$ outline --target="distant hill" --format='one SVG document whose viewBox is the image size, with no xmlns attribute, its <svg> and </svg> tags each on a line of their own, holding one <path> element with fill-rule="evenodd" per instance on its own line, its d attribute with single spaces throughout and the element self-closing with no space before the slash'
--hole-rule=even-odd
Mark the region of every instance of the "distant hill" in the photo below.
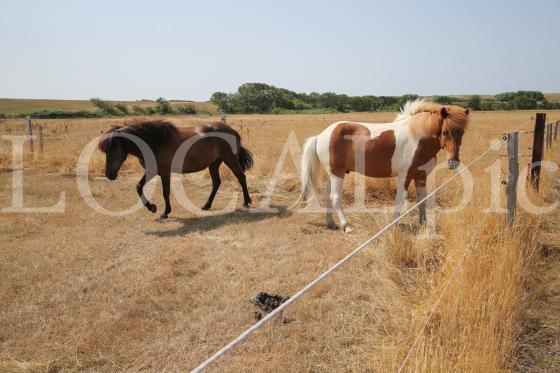
<svg viewBox="0 0 560 373">
<path fill-rule="evenodd" d="M 89 100 L 61 100 L 39 99 L 22 99 L 0 98 L 0 113 L 11 115 L 19 113 L 34 112 L 44 110 L 53 110 L 74 111 L 85 110 L 92 111 L 97 109 Z M 213 104 L 209 102 L 198 102 L 182 100 L 170 100 L 171 105 L 175 107 L 186 104 L 194 106 L 197 111 L 208 112 L 213 113 L 217 112 L 217 107 Z M 153 106 L 156 102 L 153 100 L 139 100 L 135 101 L 111 101 L 112 104 L 123 103 L 130 107 L 134 106 L 147 107 Z"/>
<path fill-rule="evenodd" d="M 12 116 L 23 113 L 27 113 L 43 111 L 58 111 L 73 112 L 82 111 L 95 112 L 97 109 L 90 100 L 72 100 L 50 99 L 24 99 L 0 98 L 0 115 Z M 183 100 L 169 100 L 170 104 L 174 109 L 186 104 L 194 107 L 198 113 L 218 114 L 219 110 L 219 106 L 211 102 L 198 102 Z M 110 101 L 110 103 L 115 104 L 121 103 L 130 108 L 137 106 L 144 108 L 152 107 L 156 104 L 155 100 L 145 100 L 127 101 Z M 453 103 L 465 105 L 472 95 L 451 95 L 447 96 L 425 96 L 430 99 L 446 97 L 452 98 Z M 544 93 L 545 98 L 551 103 L 560 104 L 560 93 Z M 481 101 L 496 101 L 496 95 L 480 95 Z M 396 106 L 391 109 L 397 110 Z"/>
</svg>

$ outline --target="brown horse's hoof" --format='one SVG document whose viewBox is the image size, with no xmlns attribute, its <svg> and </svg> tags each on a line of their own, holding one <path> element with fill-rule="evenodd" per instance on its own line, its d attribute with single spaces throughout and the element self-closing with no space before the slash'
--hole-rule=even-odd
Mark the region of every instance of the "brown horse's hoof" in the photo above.
<svg viewBox="0 0 560 373">
<path fill-rule="evenodd" d="M 147 203 L 146 208 L 152 213 L 156 213 L 157 209 L 157 206 L 154 204 L 150 204 L 152 203 L 148 204 Z"/>
<path fill-rule="evenodd" d="M 204 205 L 201 209 L 206 211 L 209 210 L 210 210 L 211 206 L 209 205 Z"/>
</svg>

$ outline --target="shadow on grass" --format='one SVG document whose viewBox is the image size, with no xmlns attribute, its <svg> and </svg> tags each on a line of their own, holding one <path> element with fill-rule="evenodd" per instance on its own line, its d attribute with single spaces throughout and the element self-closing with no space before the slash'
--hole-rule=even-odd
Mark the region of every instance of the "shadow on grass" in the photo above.
<svg viewBox="0 0 560 373">
<path fill-rule="evenodd" d="M 184 236 L 190 233 L 197 232 L 205 232 L 213 230 L 220 227 L 238 223 L 243 223 L 250 224 L 252 222 L 256 222 L 269 219 L 276 217 L 282 219 L 289 217 L 293 214 L 284 206 L 271 205 L 270 207 L 278 211 L 274 213 L 270 212 L 261 212 L 255 211 L 253 212 L 245 210 L 221 215 L 215 215 L 186 218 L 179 218 L 171 217 L 169 221 L 181 223 L 181 226 L 172 230 L 159 230 L 146 232 L 146 235 L 161 237 L 178 236 Z M 249 224 L 247 228 L 250 229 Z"/>
</svg>

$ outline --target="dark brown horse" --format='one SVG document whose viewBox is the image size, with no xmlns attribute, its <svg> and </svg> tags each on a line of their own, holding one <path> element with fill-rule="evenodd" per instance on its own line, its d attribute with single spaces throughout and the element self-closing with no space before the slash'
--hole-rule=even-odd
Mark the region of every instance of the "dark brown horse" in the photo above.
<svg viewBox="0 0 560 373">
<path fill-rule="evenodd" d="M 106 163 L 105 174 L 108 179 L 115 180 L 122 164 L 129 154 L 137 157 L 146 171 L 137 185 L 137 192 L 146 208 L 153 213 L 158 209 L 143 195 L 143 187 L 152 178 L 158 174 L 161 178 L 165 203 L 165 209 L 160 218 L 167 218 L 171 210 L 169 198 L 171 173 L 194 173 L 208 168 L 212 181 L 212 190 L 206 203 L 201 209 L 209 210 L 221 183 L 219 168 L 223 161 L 237 178 L 242 188 L 244 197 L 244 206 L 249 207 L 251 200 L 247 189 L 245 173 L 253 164 L 252 154 L 245 148 L 241 146 L 239 134 L 232 128 L 222 122 L 214 122 L 194 127 L 178 128 L 168 121 L 160 119 L 136 119 L 119 126 L 114 126 L 102 135 L 98 145 L 99 149 L 106 154 Z"/>
</svg>

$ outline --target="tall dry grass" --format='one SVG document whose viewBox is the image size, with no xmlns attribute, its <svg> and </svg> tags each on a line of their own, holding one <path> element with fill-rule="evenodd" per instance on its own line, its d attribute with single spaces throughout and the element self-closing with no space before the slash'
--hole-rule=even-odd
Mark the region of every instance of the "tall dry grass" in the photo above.
<svg viewBox="0 0 560 373">
<path fill-rule="evenodd" d="M 65 214 L 43 215 L 0 214 L 3 247 L 0 253 L 0 367 L 12 371 L 73 370 L 187 370 L 197 364 L 256 321 L 249 300 L 260 291 L 291 295 L 391 220 L 390 213 L 350 213 L 356 232 L 348 236 L 323 229 L 324 216 L 283 212 L 278 215 L 256 215 L 239 211 L 232 215 L 197 219 L 175 204 L 171 221 L 160 223 L 143 210 L 122 219 L 100 215 L 86 207 L 76 189 L 73 174 L 81 148 L 114 120 L 41 121 L 46 128 L 45 155 L 25 158 L 26 205 L 53 204 L 61 190 L 66 191 L 67 207 Z M 265 327 L 213 366 L 214 370 L 299 371 L 395 371 L 403 364 L 404 371 L 505 371 L 517 369 L 519 358 L 528 361 L 519 351 L 525 342 L 527 306 L 534 295 L 530 285 L 539 279 L 539 252 L 544 231 L 558 216 L 558 212 L 538 217 L 521 211 L 514 231 L 506 229 L 503 214 L 483 212 L 491 205 L 490 180 L 485 169 L 501 158 L 500 151 L 481 161 L 470 171 L 475 182 L 472 199 L 463 211 L 437 215 L 437 231 L 444 239 L 419 239 L 424 230 L 416 224 L 416 212 L 404 220 L 404 225 L 386 235 L 285 311 L 282 318 Z M 394 116 L 388 112 L 332 115 L 272 115 L 232 116 L 227 120 L 243 134 L 243 142 L 255 153 L 255 167 L 247 176 L 256 205 L 261 201 L 289 133 L 293 131 L 300 142 L 333 121 L 344 118 L 363 121 L 388 121 Z M 493 113 L 475 113 L 464 141 L 462 158 L 466 163 L 487 148 L 501 131 L 531 128 L 530 112 Z M 113 183 L 94 178 L 90 181 L 96 197 L 110 208 L 129 206 L 135 199 L 134 183 L 141 171 L 134 161 L 127 161 L 122 179 Z M 366 206 L 390 205 L 394 196 L 393 180 L 367 180 Z M 203 173 L 183 177 L 187 192 L 200 205 L 209 192 L 210 179 Z M 279 181 L 271 204 L 285 207 L 297 199 L 298 184 L 289 178 Z M 560 188 L 554 175 L 544 172 L 541 193 L 530 197 L 533 202 L 543 204 L 557 200 Z M 436 197 L 440 205 L 454 207 L 462 196 L 462 184 L 455 180 Z M 216 200 L 216 209 L 225 205 L 230 195 L 238 190 L 234 181 L 226 178 Z M 0 206 L 10 205 L 10 172 L 0 174 Z M 0 142 L 0 170 L 7 171 L 12 167 L 9 143 Z M 23 134 L 23 121 L 3 121 L 0 134 Z M 346 179 L 345 202 L 350 207 L 354 201 L 351 191 L 356 177 L 352 175 Z M 103 157 L 98 153 L 92 161 L 93 175 L 102 176 Z M 195 125 L 205 118 L 176 118 L 178 125 Z M 289 156 L 282 173 L 288 176 L 297 174 Z M 439 183 L 451 175 L 447 170 L 436 175 Z M 547 159 L 559 160 L 554 149 L 546 153 Z M 521 149 L 528 147 L 529 139 L 523 137 Z M 161 197 L 156 193 L 154 200 L 161 206 Z M 551 120 L 560 116 L 550 112 Z"/>
</svg>

